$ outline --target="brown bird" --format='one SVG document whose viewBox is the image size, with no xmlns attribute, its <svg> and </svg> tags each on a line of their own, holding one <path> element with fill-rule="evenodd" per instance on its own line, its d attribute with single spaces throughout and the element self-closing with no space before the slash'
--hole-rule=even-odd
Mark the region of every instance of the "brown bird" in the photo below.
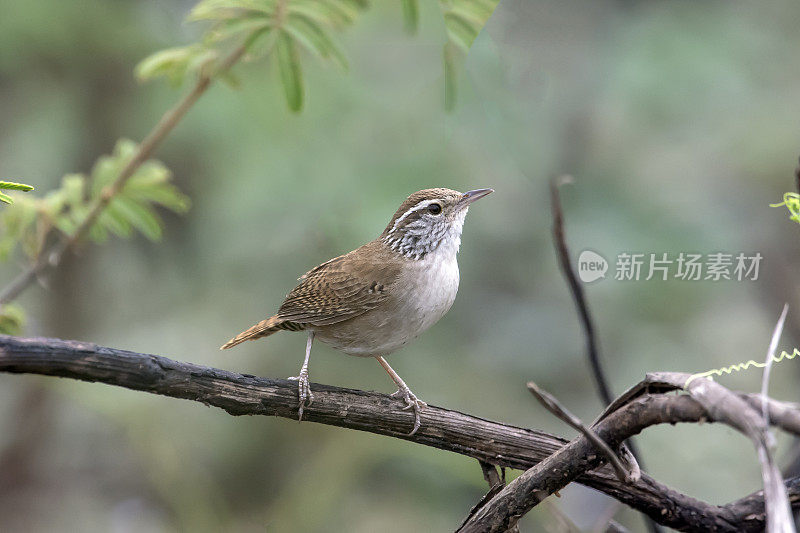
<svg viewBox="0 0 800 533">
<path fill-rule="evenodd" d="M 464 220 L 471 203 L 491 193 L 493 189 L 479 189 L 463 193 L 442 187 L 414 192 L 401 205 L 378 238 L 352 251 L 321 264 L 299 278 L 300 283 L 287 296 L 276 314 L 256 324 L 225 343 L 220 349 L 230 348 L 245 341 L 261 338 L 282 330 L 308 332 L 305 357 L 299 376 L 288 379 L 298 380 L 299 399 L 298 418 L 302 419 L 303 409 L 313 401 L 308 370 L 311 347 L 315 338 L 350 355 L 376 358 L 399 388 L 392 396 L 403 400 L 406 409 L 414 409 L 413 435 L 420 426 L 420 410 L 427 405 L 417 397 L 383 357 L 404 346 L 438 321 L 452 306 L 458 290 L 459 274 L 456 256 L 459 249 Z"/>
</svg>

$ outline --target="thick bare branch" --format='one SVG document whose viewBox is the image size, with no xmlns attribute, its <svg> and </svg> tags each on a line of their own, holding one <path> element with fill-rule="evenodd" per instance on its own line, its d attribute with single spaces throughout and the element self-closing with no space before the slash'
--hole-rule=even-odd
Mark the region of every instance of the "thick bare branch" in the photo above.
<svg viewBox="0 0 800 533">
<path fill-rule="evenodd" d="M 173 360 L 164 357 L 102 347 L 94 344 L 53 339 L 36 339 L 0 336 L 0 371 L 49 375 L 103 383 L 178 398 L 196 401 L 223 409 L 233 415 L 268 415 L 297 420 L 296 382 L 255 377 Z M 430 405 L 422 414 L 422 427 L 412 438 L 406 435 L 412 422 L 410 413 L 402 410 L 398 402 L 383 394 L 312 384 L 316 400 L 303 414 L 310 421 L 391 436 L 461 454 L 498 466 L 527 469 L 549 457 L 567 444 L 567 440 L 542 432 L 502 424 Z M 630 484 L 620 483 L 610 468 L 603 467 L 578 477 L 576 481 L 600 491 L 650 516 L 660 523 L 685 531 L 707 531 L 712 524 L 719 531 L 758 531 L 764 528 L 763 495 L 756 493 L 726 506 L 710 505 L 674 491 L 643 474 L 638 482 Z M 687 405 L 683 421 L 696 422 L 705 416 L 702 408 L 691 398 L 682 398 Z M 800 478 L 789 481 L 787 489 L 793 505 L 800 508 Z M 771 410 L 771 420 L 794 420 L 786 416 L 774 416 Z M 676 417 L 682 413 L 672 411 L 671 416 Z M 599 433 L 608 442 L 614 441 Z M 624 426 L 620 431 L 631 431 Z M 602 457 L 597 454 L 597 465 Z"/>
</svg>

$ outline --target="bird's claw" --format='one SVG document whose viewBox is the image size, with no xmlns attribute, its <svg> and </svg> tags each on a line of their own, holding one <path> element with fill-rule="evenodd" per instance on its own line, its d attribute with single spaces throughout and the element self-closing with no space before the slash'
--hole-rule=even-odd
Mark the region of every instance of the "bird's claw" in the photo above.
<svg viewBox="0 0 800 533">
<path fill-rule="evenodd" d="M 398 390 L 390 395 L 393 398 L 403 400 L 405 404 L 402 410 L 408 410 L 413 409 L 415 419 L 413 429 L 407 436 L 413 436 L 421 426 L 421 418 L 420 413 L 423 408 L 427 407 L 427 404 L 423 401 L 418 399 L 410 389 L 406 388 L 407 389 L 398 388 Z"/>
<path fill-rule="evenodd" d="M 299 399 L 298 414 L 298 421 L 301 421 L 303 413 L 305 407 L 309 407 L 312 405 L 314 396 L 310 388 L 308 371 L 301 371 L 300 376 L 290 377 L 287 379 L 298 381 L 298 395 Z"/>
</svg>

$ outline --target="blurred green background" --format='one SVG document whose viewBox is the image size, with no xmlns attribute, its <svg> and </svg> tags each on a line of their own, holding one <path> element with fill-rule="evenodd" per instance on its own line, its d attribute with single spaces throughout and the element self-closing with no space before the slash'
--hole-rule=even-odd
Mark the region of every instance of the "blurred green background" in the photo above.
<svg viewBox="0 0 800 533">
<path fill-rule="evenodd" d="M 141 237 L 84 248 L 20 300 L 30 315 L 26 334 L 84 340 L 264 376 L 295 376 L 302 360 L 305 336 L 285 333 L 223 353 L 216 348 L 229 337 L 273 312 L 298 275 L 377 236 L 405 196 L 423 187 L 496 188 L 496 192 L 471 210 L 462 239 L 460 296 L 444 320 L 389 361 L 420 397 L 432 404 L 571 437 L 574 433 L 538 406 L 523 385 L 533 379 L 587 421 L 602 410 L 585 361 L 583 336 L 552 250 L 547 181 L 566 172 L 577 181 L 562 191 L 572 255 L 590 247 L 612 261 L 619 252 L 761 252 L 764 257 L 758 282 L 602 281 L 587 287 L 614 392 L 619 393 L 651 370 L 697 371 L 763 356 L 783 301 L 792 304 L 783 348 L 800 343 L 799 229 L 782 210 L 767 207 L 789 189 L 800 146 L 798 5 L 795 1 L 502 1 L 468 56 L 456 111 L 447 115 L 442 108 L 444 26 L 437 3 L 423 3 L 419 36 L 404 34 L 399 2 L 376 2 L 341 40 L 351 65 L 349 73 L 307 62 L 306 109 L 298 116 L 287 111 L 273 65 L 265 62 L 240 65 L 241 91 L 215 85 L 157 152 L 194 203 L 186 217 L 166 213 L 165 241 L 156 245 Z M 393 439 L 318 425 L 261 417 L 239 418 L 193 403 L 98 385 L 32 376 L 0 375 L 0 531 L 444 531 L 454 529 L 487 488 L 475 460 Z M 39 194 L 56 187 L 65 172 L 85 171 L 122 136 L 139 140 L 182 92 L 154 82 L 140 87 L 131 75 L 135 63 L 155 50 L 196 40 L 200 27 L 182 22 L 192 1 L 31 0 L 3 3 L 0 28 L 0 175 L 34 184 Z M 761 488 L 757 462 L 748 440 L 721 426 L 651 428 L 638 440 L 648 472 L 674 488 L 714 503 L 725 503 Z M 310 371 L 313 382 L 390 392 L 395 389 L 379 365 L 317 345 Z M 612 501 L 588 489 L 571 485 L 555 503 L 582 528 L 589 529 Z M 785 362 L 774 370 L 771 391 L 776 398 L 798 402 L 798 362 Z M 527 532 L 552 527 L 552 511 L 543 505 L 522 521 Z M 726 386 L 758 390 L 760 371 L 724 378 Z M 644 527 L 634 512 L 621 509 L 617 517 L 635 531 Z M 5 284 L 20 268 L 19 258 L 0 269 Z M 785 463 L 790 442 L 780 442 Z"/>
</svg>

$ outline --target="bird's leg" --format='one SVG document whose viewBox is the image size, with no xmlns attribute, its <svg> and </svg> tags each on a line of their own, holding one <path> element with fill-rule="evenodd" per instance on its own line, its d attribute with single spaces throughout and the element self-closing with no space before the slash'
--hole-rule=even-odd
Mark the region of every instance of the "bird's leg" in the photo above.
<svg viewBox="0 0 800 533">
<path fill-rule="evenodd" d="M 407 436 L 411 436 L 415 434 L 421 425 L 420 414 L 422 408 L 427 407 L 426 403 L 418 399 L 415 395 L 395 371 L 390 366 L 386 360 L 381 356 L 377 356 L 376 358 L 397 385 L 399 389 L 394 393 L 390 395 L 394 398 L 402 399 L 405 403 L 403 410 L 413 409 L 415 419 L 413 429 Z"/>
<path fill-rule="evenodd" d="M 298 421 L 302 420 L 303 411 L 305 406 L 310 406 L 313 402 L 313 395 L 310 388 L 309 381 L 309 374 L 308 369 L 311 349 L 314 336 L 314 331 L 309 331 L 308 336 L 305 358 L 302 366 L 299 375 L 295 377 L 289 377 L 288 380 L 298 380 L 298 386 L 299 405 L 298 410 Z"/>
</svg>

